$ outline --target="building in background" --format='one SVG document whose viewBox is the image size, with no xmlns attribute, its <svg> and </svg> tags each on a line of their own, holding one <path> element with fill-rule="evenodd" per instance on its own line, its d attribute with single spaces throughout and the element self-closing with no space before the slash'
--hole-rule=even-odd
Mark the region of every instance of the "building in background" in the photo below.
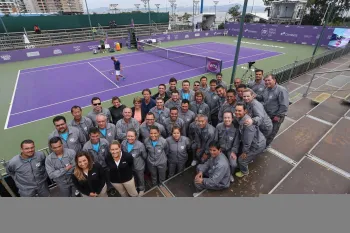
<svg viewBox="0 0 350 233">
<path fill-rule="evenodd" d="M 305 0 L 282 0 L 280 1 L 276 0 L 274 1 L 264 1 L 264 3 L 267 7 L 268 14 L 270 22 L 270 23 L 283 24 L 296 24 L 300 23 L 303 17 L 304 10 L 306 7 L 307 1 Z"/>
<path fill-rule="evenodd" d="M 18 7 L 15 0 L 0 0 L 0 11 L 1 13 L 6 14 L 15 13 L 19 11 Z"/>
<path fill-rule="evenodd" d="M 73 14 L 84 14 L 83 4 L 83 0 L 0 0 L 0 12 L 5 14 L 18 13 L 52 13 Z"/>
</svg>

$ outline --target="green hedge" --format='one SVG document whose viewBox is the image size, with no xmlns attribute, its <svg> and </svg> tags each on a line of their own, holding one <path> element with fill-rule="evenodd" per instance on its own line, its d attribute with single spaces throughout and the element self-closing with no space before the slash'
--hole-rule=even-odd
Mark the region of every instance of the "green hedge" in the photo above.
<svg viewBox="0 0 350 233">
<path fill-rule="evenodd" d="M 24 27 L 28 31 L 33 31 L 34 24 L 36 24 L 43 30 L 47 30 L 68 29 L 89 27 L 89 21 L 87 15 L 63 15 L 61 16 L 22 16 L 14 17 L 8 16 L 2 17 L 8 31 L 9 32 L 22 32 Z M 109 26 L 109 21 L 113 20 L 119 25 L 130 25 L 132 18 L 135 24 L 149 24 L 149 18 L 148 13 L 122 13 L 120 14 L 94 14 L 90 15 L 91 19 L 92 26 L 97 27 L 99 23 L 103 26 Z M 157 23 L 169 23 L 169 13 L 151 13 L 151 20 Z M 3 33 L 5 32 L 4 28 L 0 25 L 0 32 Z"/>
</svg>

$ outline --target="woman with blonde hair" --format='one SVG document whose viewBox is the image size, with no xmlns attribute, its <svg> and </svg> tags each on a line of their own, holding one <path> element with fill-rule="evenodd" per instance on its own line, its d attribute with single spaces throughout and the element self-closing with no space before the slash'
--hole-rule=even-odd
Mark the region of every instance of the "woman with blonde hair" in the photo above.
<svg viewBox="0 0 350 233">
<path fill-rule="evenodd" d="M 133 174 L 133 156 L 129 153 L 125 151 L 122 151 L 120 142 L 115 140 L 110 145 L 110 152 L 106 159 L 108 179 L 116 190 L 119 192 L 122 197 L 129 197 L 127 196 L 135 197 L 139 195 L 136 189 Z"/>
<path fill-rule="evenodd" d="M 99 163 L 94 163 L 90 155 L 86 152 L 81 152 L 76 155 L 75 160 L 76 166 L 72 175 L 72 179 L 73 183 L 79 192 L 85 197 L 107 197 L 107 191 L 105 171 Z"/>
</svg>

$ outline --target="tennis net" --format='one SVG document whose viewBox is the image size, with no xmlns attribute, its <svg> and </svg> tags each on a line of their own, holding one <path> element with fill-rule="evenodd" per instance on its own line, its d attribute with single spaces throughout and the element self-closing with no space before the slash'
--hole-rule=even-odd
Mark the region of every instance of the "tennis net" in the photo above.
<svg viewBox="0 0 350 233">
<path fill-rule="evenodd" d="M 146 53 L 173 61 L 193 68 L 202 69 L 206 72 L 210 72 L 215 73 L 221 72 L 222 64 L 222 60 L 214 58 L 183 52 L 170 49 L 163 48 L 155 45 L 144 42 L 138 41 L 138 50 Z"/>
</svg>

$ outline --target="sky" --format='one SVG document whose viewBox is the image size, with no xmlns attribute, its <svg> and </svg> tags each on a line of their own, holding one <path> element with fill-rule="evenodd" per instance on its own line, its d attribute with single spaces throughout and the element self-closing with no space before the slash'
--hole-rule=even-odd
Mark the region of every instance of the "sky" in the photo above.
<svg viewBox="0 0 350 233">
<path fill-rule="evenodd" d="M 134 4 L 141 4 L 140 8 L 141 7 L 143 6 L 143 2 L 140 0 L 87 0 L 88 6 L 90 9 L 102 7 L 108 7 L 110 3 L 111 4 L 118 4 L 118 7 L 123 8 L 135 8 Z M 150 8 L 155 8 L 155 4 L 161 4 L 159 8 L 165 8 L 167 3 L 168 8 L 170 5 L 169 0 L 150 0 Z M 219 1 L 218 5 L 222 5 L 233 4 L 238 3 L 243 4 L 244 0 L 219 0 Z M 178 6 L 192 6 L 192 1 L 190 0 L 176 0 L 177 7 Z M 262 0 L 249 0 L 248 5 L 252 6 L 254 1 L 254 5 L 260 6 L 264 5 Z M 207 6 L 214 5 L 213 0 L 204 0 L 204 5 Z"/>
</svg>

